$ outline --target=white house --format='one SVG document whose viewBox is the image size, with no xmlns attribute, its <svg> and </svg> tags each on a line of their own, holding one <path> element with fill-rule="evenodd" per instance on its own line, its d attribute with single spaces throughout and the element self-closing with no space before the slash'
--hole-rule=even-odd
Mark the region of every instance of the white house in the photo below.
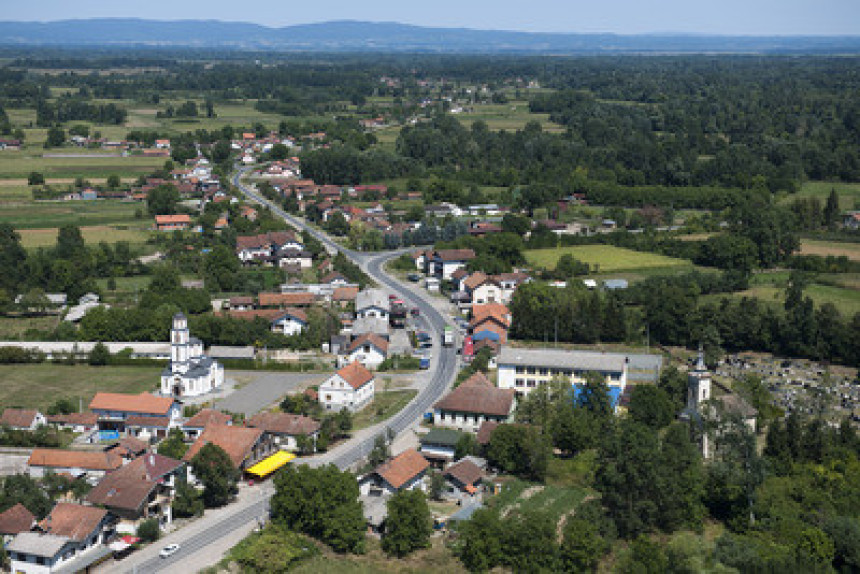
<svg viewBox="0 0 860 574">
<path fill-rule="evenodd" d="M 0 426 L 7 426 L 14 430 L 25 430 L 32 431 L 39 427 L 47 424 L 47 419 L 43 414 L 34 409 L 28 409 L 6 408 L 0 417 Z"/>
<path fill-rule="evenodd" d="M 384 290 L 380 289 L 366 289 L 356 294 L 355 304 L 356 316 L 358 319 L 367 317 L 378 318 L 387 320 L 389 318 L 390 310 L 389 300 Z"/>
<path fill-rule="evenodd" d="M 434 275 L 438 278 L 444 280 L 449 280 L 455 271 L 466 266 L 468 262 L 475 258 L 475 252 L 471 249 L 448 249 L 434 251 L 431 261 L 428 265 L 428 273 Z"/>
<path fill-rule="evenodd" d="M 463 286 L 465 291 L 471 298 L 472 305 L 481 305 L 489 303 L 498 303 L 502 301 L 503 292 L 501 287 L 497 281 L 481 272 L 475 272 L 463 281 Z"/>
<path fill-rule="evenodd" d="M 297 266 L 303 269 L 308 269 L 312 267 L 313 262 L 311 253 L 307 251 L 290 247 L 285 249 L 280 250 L 277 254 L 278 260 L 278 266 L 282 268 L 290 266 Z"/>
<path fill-rule="evenodd" d="M 375 389 L 375 383 L 373 374 L 358 362 L 352 362 L 339 370 L 319 386 L 318 393 L 319 401 L 326 410 L 339 411 L 345 408 L 351 411 L 357 411 L 373 400 Z"/>
<path fill-rule="evenodd" d="M 387 340 L 374 333 L 365 333 L 354 339 L 347 349 L 342 362 L 347 363 L 357 362 L 369 369 L 376 369 L 387 358 L 389 344 Z"/>
<path fill-rule="evenodd" d="M 161 374 L 161 394 L 168 396 L 199 396 L 213 391 L 223 384 L 224 370 L 220 363 L 203 354 L 203 346 L 201 341 L 190 336 L 187 319 L 181 312 L 173 316 L 173 324 L 171 332 L 171 361 Z"/>
<path fill-rule="evenodd" d="M 281 333 L 288 336 L 297 334 L 301 332 L 307 327 L 308 321 L 306 313 L 298 309 L 292 308 L 286 310 L 277 316 L 272 321 L 271 326 L 272 332 Z"/>
</svg>

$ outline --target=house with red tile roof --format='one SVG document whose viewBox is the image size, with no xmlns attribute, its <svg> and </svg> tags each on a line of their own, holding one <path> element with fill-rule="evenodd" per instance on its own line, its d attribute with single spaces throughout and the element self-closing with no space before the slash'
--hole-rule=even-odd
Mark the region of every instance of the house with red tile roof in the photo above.
<svg viewBox="0 0 860 574">
<path fill-rule="evenodd" d="M 157 231 L 167 231 L 188 230 L 191 224 L 191 217 L 187 214 L 177 214 L 173 215 L 157 215 L 155 218 L 155 227 Z"/>
<path fill-rule="evenodd" d="M 370 369 L 376 369 L 387 358 L 388 354 L 389 342 L 383 337 L 375 333 L 369 332 L 360 335 L 353 340 L 347 348 L 344 356 L 342 359 L 344 363 L 350 363 L 357 362 Z"/>
<path fill-rule="evenodd" d="M 388 496 L 400 491 L 418 489 L 424 491 L 423 479 L 430 464 L 416 449 L 409 449 L 382 464 L 359 481 L 360 492 L 364 496 Z"/>
<path fill-rule="evenodd" d="M 314 304 L 315 298 L 314 293 L 306 292 L 274 293 L 263 292 L 258 294 L 258 303 L 261 308 L 270 308 L 285 309 L 289 307 L 308 307 Z"/>
<path fill-rule="evenodd" d="M 135 531 L 140 521 L 149 518 L 157 518 L 162 528 L 172 522 L 171 504 L 173 499 L 178 478 L 184 478 L 186 473 L 186 463 L 155 453 L 149 453 L 130 462 L 121 468 L 105 476 L 87 495 L 86 501 L 91 504 L 105 508 L 118 517 L 125 526 L 124 531 Z"/>
<path fill-rule="evenodd" d="M 0 426 L 7 427 L 14 430 L 23 430 L 32 431 L 39 427 L 47 424 L 47 419 L 43 414 L 34 409 L 28 409 L 6 408 L 0 416 Z"/>
<path fill-rule="evenodd" d="M 100 477 L 106 473 L 115 470 L 123 465 L 123 458 L 114 452 L 92 451 L 84 451 L 44 448 L 34 448 L 31 453 L 27 463 L 30 475 L 34 477 L 43 477 L 47 472 L 60 473 L 72 473 L 77 474 L 84 473 L 90 476 Z"/>
<path fill-rule="evenodd" d="M 273 449 L 273 439 L 261 429 L 224 425 L 210 424 L 203 431 L 186 453 L 182 460 L 190 463 L 203 446 L 209 443 L 215 444 L 225 451 L 236 469 L 245 470 L 271 453 Z"/>
<path fill-rule="evenodd" d="M 97 426 L 98 418 L 95 413 L 87 411 L 88 412 L 52 415 L 47 415 L 46 417 L 48 424 L 55 425 L 63 429 L 68 429 L 78 433 L 88 432 L 94 430 Z"/>
<path fill-rule="evenodd" d="M 90 567 L 110 553 L 106 546 L 115 531 L 115 518 L 104 509 L 76 504 L 66 503 L 58 503 L 51 512 L 49 516 L 38 524 L 38 531 L 21 532 L 7 545 L 6 550 L 11 563 L 11 571 L 18 572 L 36 573 L 89 571 Z"/>
<path fill-rule="evenodd" d="M 502 291 L 501 287 L 496 280 L 479 271 L 476 271 L 462 281 L 462 285 L 465 292 L 469 295 L 472 305 L 481 305 L 489 303 L 496 303 L 501 302 L 502 296 Z"/>
<path fill-rule="evenodd" d="M 232 425 L 232 417 L 228 414 L 212 409 L 207 408 L 200 411 L 183 423 L 181 427 L 186 439 L 193 442 L 202 433 L 205 428 L 211 424 L 222 425 Z"/>
<path fill-rule="evenodd" d="M 471 334 L 473 341 L 478 341 L 488 339 L 500 344 L 507 343 L 507 337 L 511 322 L 511 314 L 506 306 L 498 303 L 490 303 L 482 305 L 476 305 L 472 307 L 472 317 L 469 322 L 469 333 Z"/>
<path fill-rule="evenodd" d="M 100 392 L 95 395 L 88 408 L 98 417 L 98 425 L 100 430 L 116 430 L 121 432 L 126 430 L 128 426 L 166 429 L 177 425 L 181 414 L 180 404 L 172 397 L 160 397 L 145 392 L 137 395 L 114 393 Z"/>
<path fill-rule="evenodd" d="M 482 372 L 478 371 L 434 405 L 434 424 L 438 427 L 455 428 L 462 431 L 476 432 L 486 420 L 500 423 L 509 422 L 512 418 L 515 405 L 515 397 L 513 389 L 498 389 Z"/>
<path fill-rule="evenodd" d="M 452 499 L 461 505 L 466 505 L 481 501 L 483 491 L 482 482 L 485 476 L 485 469 L 472 457 L 466 457 L 445 469 L 443 476 L 446 482 L 443 488 L 443 496 L 448 499 Z"/>
<path fill-rule="evenodd" d="M 375 389 L 374 374 L 357 361 L 348 364 L 340 369 L 320 385 L 317 391 L 320 403 L 326 410 L 339 411 L 345 408 L 351 411 L 358 411 L 373 400 Z"/>
<path fill-rule="evenodd" d="M 21 532 L 30 531 L 36 523 L 36 517 L 23 504 L 18 503 L 0 514 L 0 536 L 2 536 L 4 545 L 16 535 Z"/>
</svg>

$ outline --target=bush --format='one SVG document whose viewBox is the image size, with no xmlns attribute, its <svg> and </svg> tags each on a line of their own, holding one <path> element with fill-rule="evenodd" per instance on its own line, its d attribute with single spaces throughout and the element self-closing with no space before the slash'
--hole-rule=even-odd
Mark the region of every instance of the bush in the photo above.
<svg viewBox="0 0 860 574">
<path fill-rule="evenodd" d="M 150 518 L 141 522 L 137 529 L 137 536 L 147 543 L 155 542 L 160 538 L 160 530 L 159 523 L 157 518 Z"/>
</svg>

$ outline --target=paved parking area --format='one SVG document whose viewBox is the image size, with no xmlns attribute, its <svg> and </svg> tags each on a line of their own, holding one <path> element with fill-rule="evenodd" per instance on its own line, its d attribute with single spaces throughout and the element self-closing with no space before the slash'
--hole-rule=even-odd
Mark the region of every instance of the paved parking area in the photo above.
<svg viewBox="0 0 860 574">
<path fill-rule="evenodd" d="M 215 408 L 237 413 L 242 413 L 249 417 L 264 409 L 284 396 L 289 393 L 299 392 L 312 385 L 321 383 L 328 375 L 317 373 L 313 374 L 282 372 L 228 371 L 225 377 L 235 379 L 252 379 L 248 383 L 214 404 Z"/>
</svg>

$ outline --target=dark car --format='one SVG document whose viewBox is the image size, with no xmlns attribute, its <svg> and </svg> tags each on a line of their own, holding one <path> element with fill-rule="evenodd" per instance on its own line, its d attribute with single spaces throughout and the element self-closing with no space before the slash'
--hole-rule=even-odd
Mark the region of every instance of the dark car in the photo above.
<svg viewBox="0 0 860 574">
<path fill-rule="evenodd" d="M 412 282 L 417 282 L 419 281 L 421 277 L 419 274 L 415 273 L 411 273 L 407 275 L 407 279 Z"/>
<path fill-rule="evenodd" d="M 412 308 L 410 312 L 412 316 L 413 317 L 417 317 L 420 315 L 420 311 L 419 308 L 415 307 L 416 308 Z"/>
</svg>

